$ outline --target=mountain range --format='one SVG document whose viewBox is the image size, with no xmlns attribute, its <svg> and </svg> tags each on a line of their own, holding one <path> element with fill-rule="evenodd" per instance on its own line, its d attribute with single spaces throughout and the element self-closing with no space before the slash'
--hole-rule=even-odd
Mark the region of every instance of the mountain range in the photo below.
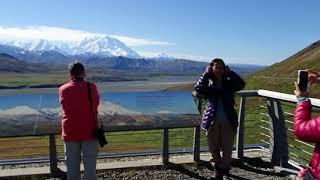
<svg viewBox="0 0 320 180">
<path fill-rule="evenodd" d="M 139 71 L 160 72 L 186 72 L 199 70 L 199 67 L 203 67 L 203 63 L 184 60 L 176 60 L 175 58 L 164 55 L 160 55 L 154 58 L 143 58 L 136 52 L 117 39 L 106 36 L 96 36 L 94 37 L 87 37 L 79 41 L 52 41 L 40 39 L 36 40 L 0 41 L 0 53 L 7 54 L 18 60 L 30 63 L 59 64 L 66 64 L 76 60 L 78 60 L 88 65 L 110 68 L 117 70 Z M 170 64 L 168 66 L 162 61 L 165 61 Z"/>
<path fill-rule="evenodd" d="M 24 40 L 14 41 L 4 40 L 0 41 L 0 53 L 6 54 L 13 57 L 13 59 L 19 60 L 25 63 L 48 64 L 67 64 L 76 60 L 78 60 L 85 64 L 90 66 L 103 67 L 110 69 L 134 72 L 150 72 L 173 73 L 195 73 L 202 72 L 208 63 L 176 58 L 164 54 L 160 54 L 153 58 L 146 58 L 142 57 L 136 52 L 117 39 L 106 36 L 95 36 L 93 37 L 87 37 L 79 41 L 52 41 L 40 39 L 36 40 Z M 243 73 L 247 73 L 249 68 L 250 72 L 262 68 L 261 66 L 233 65 Z M 12 70 L 12 66 L 8 67 L 8 71 Z M 3 66 L 3 70 L 7 67 Z"/>
<path fill-rule="evenodd" d="M 0 45 L 0 53 L 2 53 L 2 57 L 0 57 L 0 61 L 2 61 L 2 70 L 6 69 L 11 72 L 13 66 L 5 66 L 5 60 L 8 65 L 11 63 L 9 62 L 17 61 L 21 63 L 21 65 L 28 63 L 32 63 L 29 65 L 47 64 L 60 65 L 64 65 L 74 61 L 78 60 L 88 66 L 101 67 L 108 68 L 116 70 L 120 70 L 134 72 L 164 72 L 191 73 L 203 70 L 207 63 L 188 60 L 180 59 L 170 59 L 148 58 L 140 58 L 142 59 L 119 56 L 106 56 L 95 54 L 88 54 L 65 55 L 59 52 L 51 50 L 49 51 L 28 51 L 17 47 L 5 45 Z M 1 58 L 7 56 L 6 58 Z"/>
</svg>

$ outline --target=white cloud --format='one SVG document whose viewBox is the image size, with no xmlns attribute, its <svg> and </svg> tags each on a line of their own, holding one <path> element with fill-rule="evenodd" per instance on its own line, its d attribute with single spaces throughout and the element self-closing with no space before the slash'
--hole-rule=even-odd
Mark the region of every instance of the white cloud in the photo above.
<svg viewBox="0 0 320 180">
<path fill-rule="evenodd" d="M 55 40 L 76 41 L 78 41 L 86 37 L 103 35 L 98 33 L 93 33 L 77 30 L 63 28 L 55 27 L 39 26 L 17 27 L 1 27 L 0 25 L 0 38 L 3 39 L 9 39 L 7 40 L 16 39 L 38 39 Z"/>
<path fill-rule="evenodd" d="M 189 54 L 173 53 L 172 56 L 183 59 L 187 59 L 197 61 L 201 61 L 210 62 L 208 61 L 212 60 L 212 57 L 199 55 Z"/>
<path fill-rule="evenodd" d="M 173 43 L 161 41 L 156 41 L 144 39 L 138 38 L 134 38 L 125 36 L 117 35 L 111 35 L 109 36 L 117 39 L 118 39 L 126 44 L 126 45 L 131 46 L 139 46 L 156 45 L 166 45 L 164 46 L 172 45 L 176 45 Z"/>
<path fill-rule="evenodd" d="M 137 51 L 141 56 L 150 58 L 151 57 L 155 57 L 163 52 L 159 52 L 145 51 Z"/>
<path fill-rule="evenodd" d="M 99 33 L 88 32 L 84 31 L 64 28 L 58 27 L 38 26 L 16 27 L 6 27 L 0 26 L 0 40 L 26 40 L 39 39 L 54 40 L 75 41 L 79 41 L 86 37 L 103 36 L 107 35 L 117 39 L 129 46 L 142 46 L 163 45 L 167 46 L 169 45 L 173 45 L 175 44 L 163 41 L 148 40 L 148 39 L 130 37 L 121 35 L 114 35 Z"/>
<path fill-rule="evenodd" d="M 213 59 L 214 56 L 210 57 L 209 56 L 205 56 L 189 54 L 179 53 L 175 53 L 165 52 L 165 53 L 166 54 L 171 57 L 171 56 L 176 58 L 183 59 L 193 60 L 195 61 L 208 62 Z M 164 52 L 156 51 L 137 51 L 141 56 L 148 57 L 154 57 L 160 54 L 164 53 Z"/>
</svg>

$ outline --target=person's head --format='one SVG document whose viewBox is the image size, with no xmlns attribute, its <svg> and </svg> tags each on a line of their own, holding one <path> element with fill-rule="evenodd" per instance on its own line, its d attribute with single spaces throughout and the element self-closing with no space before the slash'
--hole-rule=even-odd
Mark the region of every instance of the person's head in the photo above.
<svg viewBox="0 0 320 180">
<path fill-rule="evenodd" d="M 223 60 L 219 58 L 216 58 L 212 60 L 210 64 L 211 68 L 212 66 L 212 71 L 214 75 L 214 76 L 218 77 L 222 77 L 225 73 L 226 69 L 226 66 Z"/>
<path fill-rule="evenodd" d="M 76 61 L 70 64 L 69 65 L 69 70 L 70 76 L 71 78 L 80 79 L 84 79 L 85 75 L 86 75 L 84 66 L 78 61 Z"/>
</svg>

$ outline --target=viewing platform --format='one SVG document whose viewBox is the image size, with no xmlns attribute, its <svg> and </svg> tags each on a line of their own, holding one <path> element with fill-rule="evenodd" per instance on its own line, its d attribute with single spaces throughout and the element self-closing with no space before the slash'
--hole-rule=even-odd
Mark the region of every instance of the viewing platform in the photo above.
<svg viewBox="0 0 320 180">
<path fill-rule="evenodd" d="M 170 157 L 170 163 L 164 167 L 160 156 L 141 156 L 133 158 L 116 158 L 99 160 L 97 166 L 97 174 L 100 179 L 209 179 L 212 173 L 213 169 L 210 162 L 210 154 L 205 152 L 200 154 L 201 156 L 200 162 L 194 163 L 192 154 L 177 154 Z M 267 157 L 269 156 L 266 152 L 262 152 L 257 149 L 245 150 L 245 157 L 243 161 L 235 158 L 235 154 L 233 154 L 233 167 L 230 173 L 232 179 L 284 179 L 290 177 L 290 173 L 294 175 L 295 171 L 290 172 L 281 172 L 281 169 L 274 169 Z M 50 168 L 48 163 L 40 163 L 36 164 L 31 164 L 23 166 L 24 167 L 10 169 L 9 167 L 1 170 L 1 179 L 60 179 L 62 178 L 53 178 L 50 174 Z M 65 166 L 61 164 L 57 167 L 65 171 Z M 30 167 L 32 166 L 42 166 L 40 167 Z M 83 166 L 80 167 L 83 171 Z"/>
<path fill-rule="evenodd" d="M 109 144 L 100 150 L 97 166 L 99 178 L 104 179 L 209 179 L 213 170 L 210 161 L 211 157 L 209 153 L 205 135 L 199 125 L 201 116 L 197 115 L 195 120 L 177 124 L 167 123 L 152 125 L 130 126 L 106 126 L 107 135 Z M 293 133 L 293 113 L 295 108 L 296 98 L 292 95 L 263 90 L 245 90 L 237 92 L 237 105 L 239 125 L 234 146 L 231 179 L 284 179 L 293 178 L 302 167 L 309 162 L 313 149 L 314 144 L 309 144 L 296 139 Z M 1 136 L 0 141 L 0 180 L 5 179 L 60 179 L 61 172 L 65 171 L 63 152 L 63 145 L 60 139 L 59 132 L 45 134 L 14 136 Z M 311 99 L 314 113 L 319 113 L 320 99 Z M 202 112 L 205 99 L 198 97 L 196 101 L 200 112 Z"/>
</svg>

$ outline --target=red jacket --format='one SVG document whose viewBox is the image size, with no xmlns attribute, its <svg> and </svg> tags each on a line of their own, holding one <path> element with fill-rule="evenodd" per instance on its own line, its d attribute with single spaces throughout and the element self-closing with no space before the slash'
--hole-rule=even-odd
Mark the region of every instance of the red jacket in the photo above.
<svg viewBox="0 0 320 180">
<path fill-rule="evenodd" d="M 314 117 L 316 118 L 311 118 L 311 111 L 312 107 L 310 101 L 306 101 L 304 102 L 297 103 L 297 104 L 294 117 L 294 132 L 298 139 L 308 142 L 312 143 L 316 143 L 312 157 L 312 158 L 309 164 L 309 168 L 313 175 L 317 177 L 317 179 L 320 179 L 320 146 L 320 116 Z M 299 176 L 303 177 L 307 169 L 303 169 L 305 170 L 300 171 Z"/>
<path fill-rule="evenodd" d="M 87 87 L 85 80 L 77 81 L 72 80 L 59 88 L 59 100 L 62 106 L 62 119 L 61 123 L 62 129 L 62 139 L 65 141 L 82 141 L 89 140 L 95 138 L 94 134 L 94 130 L 97 126 L 97 118 L 93 118 L 89 102 Z M 90 84 L 92 100 L 92 108 L 96 117 L 98 112 L 97 110 L 99 103 L 99 96 L 97 88 L 95 84 L 91 83 Z"/>
</svg>

